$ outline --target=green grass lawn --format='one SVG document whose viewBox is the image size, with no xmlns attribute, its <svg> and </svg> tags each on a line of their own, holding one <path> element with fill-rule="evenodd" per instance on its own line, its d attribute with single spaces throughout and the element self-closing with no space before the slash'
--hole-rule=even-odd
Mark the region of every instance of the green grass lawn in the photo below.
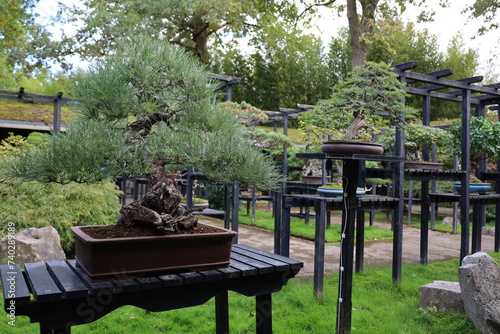
<svg viewBox="0 0 500 334">
<path fill-rule="evenodd" d="M 354 275 L 352 306 L 352 333 L 417 334 L 423 333 L 434 334 L 471 334 L 480 333 L 466 316 L 430 310 L 423 310 L 418 307 L 419 298 L 418 287 L 436 280 L 457 281 L 458 260 L 422 265 L 404 264 L 401 284 L 392 283 L 391 268 L 370 269 Z M 280 292 L 273 294 L 273 323 L 274 333 L 285 334 L 312 333 L 335 333 L 338 280 L 337 274 L 325 276 L 324 299 L 320 300 L 313 297 L 312 279 L 294 278 Z M 154 313 L 130 306 L 122 307 L 93 323 L 74 327 L 72 332 L 93 334 L 110 333 L 156 333 L 160 332 L 177 333 L 215 333 L 214 302 L 210 301 L 202 305 L 185 309 Z M 230 293 L 229 298 L 230 333 L 255 333 L 255 321 L 254 298 Z M 15 327 L 7 325 L 8 320 L 6 312 L 0 322 L 0 333 L 26 334 L 39 332 L 39 324 L 30 324 L 26 316 L 17 316 Z M 500 253 L 490 253 L 498 262 Z"/>
</svg>

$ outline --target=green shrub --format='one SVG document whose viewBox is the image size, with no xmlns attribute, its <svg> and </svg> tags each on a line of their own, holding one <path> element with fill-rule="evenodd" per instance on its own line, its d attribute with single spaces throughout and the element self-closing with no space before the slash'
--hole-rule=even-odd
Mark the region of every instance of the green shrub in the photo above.
<svg viewBox="0 0 500 334">
<path fill-rule="evenodd" d="M 57 229 L 61 238 L 61 245 L 65 251 L 71 250 L 73 243 L 73 236 L 70 230 L 70 226 L 81 225 L 99 225 L 116 223 L 121 206 L 118 199 L 121 192 L 110 182 L 89 185 L 85 184 L 71 183 L 63 185 L 54 183 L 24 182 L 13 179 L 5 179 L 0 181 L 0 236 L 7 233 L 7 224 L 11 222 L 15 223 L 16 231 L 20 231 L 32 227 L 41 227 L 52 226 Z"/>
</svg>

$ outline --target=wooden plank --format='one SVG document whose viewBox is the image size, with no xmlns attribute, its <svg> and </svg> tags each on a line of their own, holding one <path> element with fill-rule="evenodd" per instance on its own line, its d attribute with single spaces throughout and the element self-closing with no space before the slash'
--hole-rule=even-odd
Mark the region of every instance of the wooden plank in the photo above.
<svg viewBox="0 0 500 334">
<path fill-rule="evenodd" d="M 248 250 L 248 251 L 268 257 L 279 261 L 287 263 L 292 266 L 300 268 L 302 268 L 304 263 L 293 259 L 269 252 L 251 247 L 246 245 L 240 244 L 236 245 L 233 245 L 233 248 Z"/>
<path fill-rule="evenodd" d="M 62 296 L 62 292 L 61 291 L 54 281 L 52 277 L 49 273 L 44 263 L 40 262 L 34 263 L 25 263 L 25 271 L 27 275 L 27 279 L 32 291 L 35 298 L 38 302 L 44 302 L 60 300 Z"/>
<path fill-rule="evenodd" d="M 52 277 L 59 288 L 62 292 L 64 297 L 69 299 L 76 298 L 83 298 L 88 296 L 89 292 L 87 287 L 81 280 L 73 271 L 64 261 L 48 261 L 46 265 L 49 273 Z"/>
<path fill-rule="evenodd" d="M 239 270 L 235 268 L 227 267 L 229 268 L 221 268 L 216 271 L 218 271 L 222 274 L 225 279 L 229 279 L 241 277 L 242 276 L 242 272 Z"/>
<path fill-rule="evenodd" d="M 116 287 L 115 292 L 128 292 L 137 291 L 141 288 L 140 287 L 139 283 L 134 279 L 122 279 L 118 280 L 113 280 L 112 282 L 115 286 Z"/>
<path fill-rule="evenodd" d="M 202 283 L 205 277 L 197 272 L 186 272 L 184 273 L 177 274 L 183 279 L 185 284 Z"/>
<path fill-rule="evenodd" d="M 17 305 L 24 305 L 30 303 L 30 294 L 29 287 L 27 284 L 20 267 L 18 264 L 9 264 L 7 265 L 0 265 L 0 274 L 4 299 L 4 309 L 10 306 L 12 301 Z"/>
<path fill-rule="evenodd" d="M 160 288 L 164 286 L 164 281 L 157 277 L 145 277 L 141 278 L 136 279 L 139 284 L 141 289 L 143 290 Z"/>
<path fill-rule="evenodd" d="M 100 291 L 105 290 L 113 291 L 114 287 L 112 283 L 107 281 L 97 282 L 92 281 L 88 275 L 86 274 L 84 270 L 76 265 L 76 260 L 72 259 L 67 261 L 69 266 L 87 287 L 90 291 L 92 295 L 97 295 Z"/>
<path fill-rule="evenodd" d="M 177 286 L 183 284 L 183 280 L 180 276 L 171 274 L 169 275 L 163 275 L 158 277 L 162 280 L 163 280 L 165 286 Z"/>
<path fill-rule="evenodd" d="M 256 275 L 258 272 L 257 268 L 248 265 L 244 263 L 242 263 L 234 259 L 231 259 L 230 266 L 230 267 L 235 269 L 241 271 L 242 276 L 247 276 Z"/>
<path fill-rule="evenodd" d="M 273 266 L 263 262 L 256 260 L 253 258 L 238 254 L 234 252 L 231 255 L 231 260 L 235 260 L 239 262 L 244 263 L 252 267 L 253 267 L 257 268 L 259 273 L 263 274 L 264 273 L 270 273 L 274 271 L 274 267 Z"/>
<path fill-rule="evenodd" d="M 287 263 L 282 261 L 277 260 L 273 258 L 255 253 L 252 252 L 241 248 L 235 247 L 234 246 L 233 251 L 233 252 L 249 257 L 251 257 L 257 260 L 268 264 L 272 266 L 273 266 L 276 271 L 283 271 L 289 268 L 291 266 Z"/>
<path fill-rule="evenodd" d="M 204 271 L 199 271 L 199 275 L 200 274 L 204 276 L 204 281 L 208 282 L 223 279 L 223 275 L 224 276 L 220 271 L 216 270 L 208 270 Z"/>
</svg>

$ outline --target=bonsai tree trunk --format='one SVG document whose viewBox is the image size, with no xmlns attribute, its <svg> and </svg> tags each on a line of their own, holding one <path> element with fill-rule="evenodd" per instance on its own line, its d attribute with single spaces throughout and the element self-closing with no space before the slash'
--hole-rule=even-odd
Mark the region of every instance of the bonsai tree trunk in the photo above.
<svg viewBox="0 0 500 334">
<path fill-rule="evenodd" d="M 117 226 L 124 226 L 128 227 L 136 225 L 140 225 L 152 227 L 163 234 L 174 233 L 180 230 L 185 230 L 197 226 L 197 218 L 193 215 L 191 210 L 187 210 L 180 205 L 181 199 L 181 195 L 178 190 L 176 181 L 168 178 L 162 163 L 157 163 L 152 173 L 147 175 L 149 189 L 143 198 L 135 201 L 122 207 L 120 211 L 120 216 L 117 222 Z"/>
<path fill-rule="evenodd" d="M 348 128 L 346 132 L 345 139 L 346 139 L 350 140 L 355 138 L 358 131 L 364 127 L 366 126 L 366 118 L 364 115 L 358 114 L 352 123 Z"/>
</svg>

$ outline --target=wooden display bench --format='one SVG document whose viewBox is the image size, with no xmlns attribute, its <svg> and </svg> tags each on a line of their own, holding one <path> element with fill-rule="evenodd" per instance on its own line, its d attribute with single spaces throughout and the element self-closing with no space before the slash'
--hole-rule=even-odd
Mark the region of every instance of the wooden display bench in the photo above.
<svg viewBox="0 0 500 334">
<path fill-rule="evenodd" d="M 17 264 L 9 264 L 0 266 L 5 311 L 16 316 L 27 315 L 31 322 L 40 324 L 40 333 L 70 333 L 72 326 L 94 322 L 122 305 L 133 305 L 154 312 L 183 308 L 202 304 L 216 296 L 216 309 L 215 316 L 217 333 L 229 333 L 228 306 L 228 290 L 256 297 L 256 325 L 257 333 L 272 333 L 272 313 L 271 294 L 281 290 L 288 280 L 296 275 L 303 266 L 302 262 L 243 245 L 233 245 L 230 267 L 221 269 L 132 278 L 118 276 L 112 280 L 100 282 L 92 282 L 74 260 L 27 263 L 23 271 Z"/>
</svg>

